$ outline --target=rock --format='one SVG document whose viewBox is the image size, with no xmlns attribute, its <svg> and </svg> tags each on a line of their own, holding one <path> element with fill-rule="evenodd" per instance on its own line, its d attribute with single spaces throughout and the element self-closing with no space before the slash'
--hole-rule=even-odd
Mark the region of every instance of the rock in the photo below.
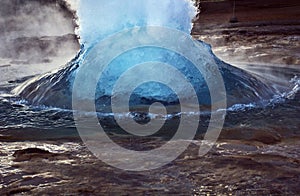
<svg viewBox="0 0 300 196">
<path fill-rule="evenodd" d="M 263 128 L 234 128 L 232 129 L 225 129 L 221 132 L 220 139 L 238 140 L 251 141 L 255 141 L 260 142 L 264 144 L 275 144 L 281 142 L 282 138 L 282 136 L 275 130 L 268 128 L 269 129 Z"/>
<path fill-rule="evenodd" d="M 260 130 L 262 131 L 258 131 L 254 133 L 251 139 L 251 140 L 256 141 L 263 142 L 261 143 L 268 144 L 275 144 L 281 142 L 281 140 L 282 138 L 280 134 L 266 130 L 267 131 L 263 130 Z"/>
<path fill-rule="evenodd" d="M 26 149 L 18 150 L 12 155 L 16 158 L 15 159 L 14 161 L 18 162 L 23 161 L 28 161 L 34 158 L 38 158 L 47 159 L 56 156 L 57 154 L 49 152 L 49 151 L 37 148 L 28 148 Z"/>
</svg>

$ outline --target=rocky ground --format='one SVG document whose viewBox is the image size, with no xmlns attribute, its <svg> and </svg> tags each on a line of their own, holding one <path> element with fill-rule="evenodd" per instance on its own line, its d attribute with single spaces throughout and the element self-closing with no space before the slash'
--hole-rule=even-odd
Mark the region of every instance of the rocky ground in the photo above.
<svg viewBox="0 0 300 196">
<path fill-rule="evenodd" d="M 0 150 L 1 156 L 6 158 L 1 160 L 0 195 L 23 194 L 38 195 L 42 194 L 87 195 L 113 194 L 130 195 L 167 194 L 172 195 L 176 194 L 187 195 L 295 195 L 300 192 L 299 186 L 300 174 L 299 140 L 287 140 L 277 144 L 267 145 L 260 142 L 243 142 L 235 140 L 222 140 L 204 157 L 197 156 L 200 142 L 195 140 L 186 152 L 173 162 L 162 168 L 156 170 L 143 172 L 129 172 L 110 167 L 96 158 L 79 142 L 54 141 L 34 142 L 15 142 L 1 143 Z M 290 146 L 287 152 L 286 145 Z"/>
<path fill-rule="evenodd" d="M 205 41 L 211 44 L 215 53 L 222 59 L 235 65 L 244 64 L 262 64 L 272 66 L 280 66 L 299 67 L 300 63 L 300 11 L 300 1 L 294 0 L 288 0 L 284 1 L 278 0 L 260 0 L 262 1 L 237 0 L 236 3 L 235 15 L 237 19 L 236 23 L 229 22 L 233 15 L 233 1 L 228 1 L 201 1 L 200 8 L 201 12 L 195 21 L 193 32 L 194 37 Z"/>
</svg>

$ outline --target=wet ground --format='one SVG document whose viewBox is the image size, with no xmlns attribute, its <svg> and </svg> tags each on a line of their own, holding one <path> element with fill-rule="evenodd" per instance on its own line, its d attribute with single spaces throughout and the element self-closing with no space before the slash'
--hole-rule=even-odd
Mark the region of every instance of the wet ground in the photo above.
<svg viewBox="0 0 300 196">
<path fill-rule="evenodd" d="M 267 65 L 276 66 L 287 66 L 291 67 L 295 66 L 299 67 L 300 51 L 299 38 L 300 40 L 300 13 L 299 15 L 300 3 L 298 0 L 288 0 L 284 1 L 278 0 L 263 0 L 241 1 L 236 1 L 235 14 L 238 22 L 234 23 L 229 22 L 233 15 L 233 1 L 226 0 L 216 1 L 202 1 L 199 8 L 201 12 L 195 20 L 195 24 L 192 32 L 195 38 L 199 38 L 211 44 L 216 54 L 224 60 L 232 64 L 238 65 L 242 63 Z"/>
<path fill-rule="evenodd" d="M 259 142 L 243 142 L 235 140 L 229 140 L 219 141 L 209 153 L 202 158 L 197 155 L 200 141 L 194 141 L 185 153 L 173 162 L 162 168 L 156 170 L 143 172 L 129 172 L 110 167 L 97 159 L 79 142 L 61 141 L 27 142 L 2 142 L 0 148 L 1 156 L 6 158 L 1 160 L 1 195 L 19 193 L 32 195 L 49 194 L 113 194 L 129 195 L 138 194 L 150 194 L 215 195 L 297 195 L 300 190 L 298 185 L 300 178 L 299 139 L 291 139 L 270 146 Z"/>
</svg>

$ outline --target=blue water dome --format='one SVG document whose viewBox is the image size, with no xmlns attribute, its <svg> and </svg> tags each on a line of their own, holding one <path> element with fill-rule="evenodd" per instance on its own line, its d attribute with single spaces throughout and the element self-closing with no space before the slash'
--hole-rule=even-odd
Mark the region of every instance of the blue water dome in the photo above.
<svg viewBox="0 0 300 196">
<path fill-rule="evenodd" d="M 146 68 L 147 72 L 157 76 L 165 76 L 169 78 L 166 82 L 152 81 L 145 82 L 135 87 L 131 92 L 128 104 L 132 106 L 147 105 L 157 102 L 167 105 L 173 105 L 180 104 L 177 91 L 188 99 L 191 94 L 184 82 L 179 82 L 175 71 L 169 72 L 159 66 L 166 65 L 171 65 L 177 70 L 179 75 L 183 75 L 185 81 L 189 83 L 198 98 L 198 103 L 203 106 L 211 107 L 211 93 L 216 93 L 226 97 L 228 106 L 239 103 L 249 103 L 258 102 L 271 97 L 275 91 L 255 76 L 245 71 L 230 65 L 222 61 L 214 55 L 209 45 L 201 41 L 193 40 L 190 34 L 192 27 L 191 21 L 196 14 L 196 9 L 190 0 L 110 0 L 82 0 L 79 5 L 78 13 L 80 26 L 78 30 L 82 47 L 78 55 L 61 69 L 29 80 L 14 90 L 17 95 L 34 105 L 42 105 L 72 109 L 72 97 L 74 82 L 79 72 L 84 72 L 82 85 L 88 80 L 93 80 L 95 85 L 81 86 L 82 92 L 87 90 L 91 93 L 81 93 L 77 90 L 75 96 L 83 101 L 90 99 L 95 100 L 96 107 L 102 111 L 111 111 L 107 109 L 112 104 L 111 100 L 114 95 L 114 87 L 121 76 L 138 65 L 146 64 L 150 62 L 158 65 L 152 69 Z M 213 81 L 215 86 L 224 85 L 226 92 L 211 92 L 209 81 Z M 214 80 L 215 73 L 219 73 L 222 80 L 222 84 Z M 132 73 L 132 77 L 138 75 L 143 78 L 143 75 L 137 71 Z M 111 60 L 107 62 L 102 60 L 112 56 Z M 133 78 L 129 83 L 134 84 Z"/>
</svg>

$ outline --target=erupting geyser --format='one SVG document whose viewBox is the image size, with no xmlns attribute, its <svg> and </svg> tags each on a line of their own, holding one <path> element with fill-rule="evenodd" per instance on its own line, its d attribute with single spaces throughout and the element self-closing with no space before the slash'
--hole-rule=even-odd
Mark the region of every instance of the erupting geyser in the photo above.
<svg viewBox="0 0 300 196">
<path fill-rule="evenodd" d="M 191 85 L 197 94 L 200 105 L 210 106 L 211 102 L 210 92 L 207 83 L 207 77 L 212 82 L 216 72 L 221 73 L 225 85 L 228 106 L 238 103 L 258 102 L 264 99 L 269 99 L 274 94 L 272 88 L 266 85 L 254 76 L 242 70 L 225 63 L 218 59 L 212 52 L 210 46 L 200 41 L 193 40 L 192 46 L 188 49 L 181 39 L 187 39 L 183 36 L 179 36 L 178 31 L 189 37 L 192 26 L 191 22 L 197 11 L 190 0 L 115 0 L 111 1 L 103 0 L 85 0 L 80 3 L 78 12 L 80 28 L 79 32 L 82 48 L 78 55 L 62 69 L 29 80 L 15 90 L 16 94 L 35 105 L 43 105 L 64 108 L 72 108 L 72 93 L 74 81 L 77 73 L 82 69 L 87 79 L 93 75 L 97 66 L 105 67 L 100 78 L 95 78 L 96 86 L 94 95 L 82 95 L 82 101 L 89 99 L 95 99 L 97 108 L 101 110 L 111 104 L 110 99 L 112 95 L 114 86 L 117 81 L 127 70 L 132 68 L 136 65 L 145 64 L 149 62 L 157 62 L 174 66 L 186 79 Z M 129 101 L 132 106 L 151 104 L 155 102 L 160 102 L 166 105 L 178 104 L 178 95 L 167 85 L 154 81 L 140 85 L 133 91 Z M 122 53 L 113 57 L 107 66 L 100 63 L 105 63 L 103 54 L 112 55 L 116 52 L 112 50 L 118 43 L 119 49 L 126 45 L 139 46 L 127 49 Z M 154 75 L 165 75 L 172 78 L 172 73 L 163 73 L 158 66 L 147 70 Z M 181 84 L 176 81 L 176 85 L 181 92 L 185 92 L 186 86 Z M 187 90 L 185 96 L 188 100 L 190 95 Z M 165 46 L 172 46 L 175 50 L 171 50 Z M 177 49 L 185 52 L 181 54 L 177 53 Z M 163 29 L 169 29 L 165 35 Z M 157 44 L 150 45 L 151 40 Z M 201 67 L 200 73 L 196 67 Z M 161 43 L 160 48 L 157 43 Z M 196 60 L 191 62 L 191 58 Z M 88 65 L 90 69 L 85 69 Z M 174 34 L 169 33 L 173 30 Z M 171 79 L 167 82 L 172 83 Z"/>
</svg>

